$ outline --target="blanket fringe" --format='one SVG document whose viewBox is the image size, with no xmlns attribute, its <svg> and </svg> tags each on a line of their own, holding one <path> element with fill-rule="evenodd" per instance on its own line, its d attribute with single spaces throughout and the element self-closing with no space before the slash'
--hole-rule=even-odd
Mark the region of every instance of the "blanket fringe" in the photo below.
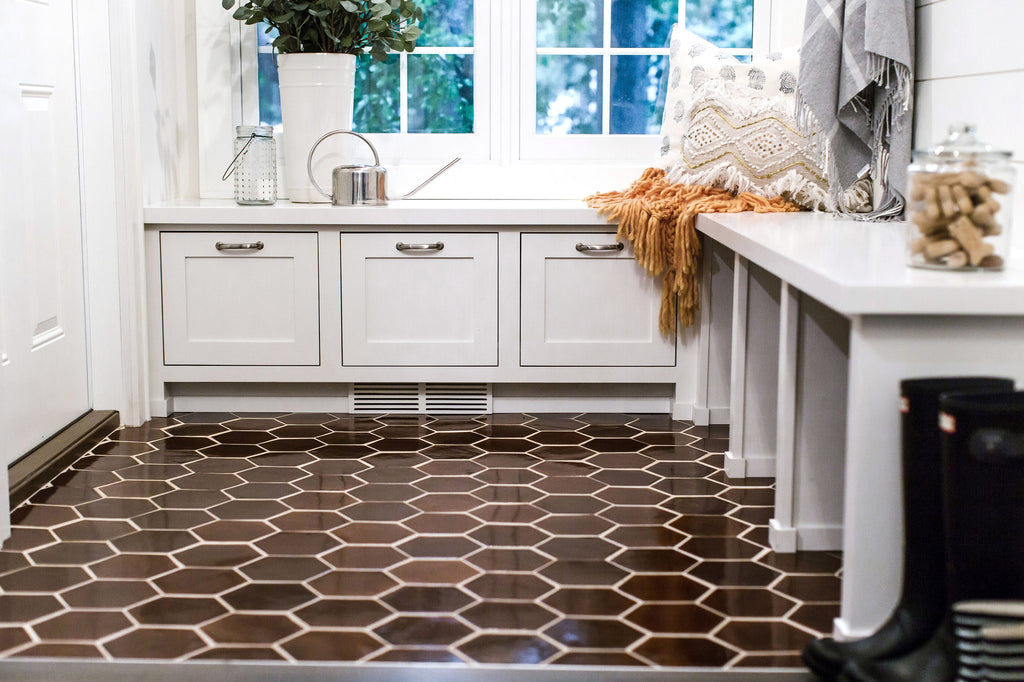
<svg viewBox="0 0 1024 682">
<path fill-rule="evenodd" d="M 638 263 L 652 276 L 663 276 L 659 328 L 663 334 L 670 336 L 675 333 L 677 318 L 684 328 L 693 324 L 699 304 L 697 283 L 700 265 L 701 245 L 695 227 L 695 219 L 698 213 L 744 212 L 793 212 L 801 210 L 799 206 L 781 197 L 767 198 L 747 193 L 735 194 L 727 190 L 710 187 L 675 184 L 667 180 L 664 169 L 648 168 L 627 190 L 595 194 L 583 199 L 587 204 L 606 216 L 609 221 L 618 221 L 617 239 L 630 240 Z"/>
</svg>

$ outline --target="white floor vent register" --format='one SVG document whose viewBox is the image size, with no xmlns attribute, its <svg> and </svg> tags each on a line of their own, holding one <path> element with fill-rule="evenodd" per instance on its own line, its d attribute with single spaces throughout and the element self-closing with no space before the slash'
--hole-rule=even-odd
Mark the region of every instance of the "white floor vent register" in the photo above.
<svg viewBox="0 0 1024 682">
<path fill-rule="evenodd" d="M 492 393 L 490 383 L 355 383 L 352 392 L 352 412 L 366 414 L 399 413 L 459 414 L 487 414 L 492 412 Z"/>
</svg>

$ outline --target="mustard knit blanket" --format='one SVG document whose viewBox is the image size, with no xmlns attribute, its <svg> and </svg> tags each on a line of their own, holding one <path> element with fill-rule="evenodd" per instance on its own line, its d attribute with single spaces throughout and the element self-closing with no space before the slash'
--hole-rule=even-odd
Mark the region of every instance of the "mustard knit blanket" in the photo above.
<svg viewBox="0 0 1024 682">
<path fill-rule="evenodd" d="M 664 335 L 674 334 L 676 316 L 685 328 L 693 324 L 699 301 L 697 284 L 700 262 L 701 245 L 694 226 L 695 216 L 700 213 L 741 212 L 793 212 L 801 210 L 799 206 L 779 197 L 767 198 L 748 193 L 737 194 L 721 189 L 670 183 L 665 178 L 665 171 L 649 167 L 627 190 L 595 194 L 585 198 L 587 204 L 607 216 L 609 221 L 618 221 L 617 238 L 631 241 L 638 262 L 652 277 L 664 273 L 659 321 L 659 328 Z"/>
</svg>

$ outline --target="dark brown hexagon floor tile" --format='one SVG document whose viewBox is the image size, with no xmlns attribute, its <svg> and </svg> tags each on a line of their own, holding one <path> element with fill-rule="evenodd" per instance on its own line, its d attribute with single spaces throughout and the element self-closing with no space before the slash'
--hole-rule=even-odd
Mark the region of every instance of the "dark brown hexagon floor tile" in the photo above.
<svg viewBox="0 0 1024 682">
<path fill-rule="evenodd" d="M 73 608 L 94 608 L 98 609 L 123 608 L 150 598 L 158 593 L 146 582 L 135 580 L 94 580 L 65 592 L 61 596 L 66 603 Z"/>
<path fill-rule="evenodd" d="M 16 571 L 30 564 L 23 553 L 10 551 L 0 551 L 0 575 Z"/>
<path fill-rule="evenodd" d="M 470 607 L 460 612 L 460 616 L 480 629 L 503 630 L 538 630 L 559 617 L 556 613 L 536 603 L 495 601 L 487 601 Z"/>
<path fill-rule="evenodd" d="M 130 456 L 140 454 L 151 451 L 153 448 L 148 443 L 140 442 L 129 442 L 110 441 L 101 443 L 93 448 L 91 452 L 96 455 L 115 455 Z"/>
<path fill-rule="evenodd" d="M 222 646 L 218 646 L 187 657 L 187 660 L 266 660 L 283 661 L 287 659 L 270 647 Z"/>
<path fill-rule="evenodd" d="M 89 566 L 91 572 L 100 578 L 146 579 L 166 572 L 175 568 L 176 564 L 168 556 L 153 554 L 126 554 L 122 553 Z"/>
<path fill-rule="evenodd" d="M 541 491 L 534 488 L 522 485 L 486 485 L 475 490 L 470 494 L 477 498 L 477 505 L 484 503 L 526 504 L 542 498 L 545 494 Z"/>
<path fill-rule="evenodd" d="M 475 461 L 491 470 L 496 469 L 525 469 L 539 463 L 540 460 L 528 454 L 524 454 L 520 452 L 498 452 L 488 451 L 488 454 L 478 457 Z"/>
<path fill-rule="evenodd" d="M 63 525 L 53 530 L 59 539 L 72 542 L 86 540 L 103 541 L 121 537 L 135 531 L 135 527 L 127 521 L 107 521 L 90 520 L 86 521 L 76 521 L 67 525 Z M 3 545 L 8 549 L 31 549 L 28 547 L 12 547 L 9 540 Z M 45 535 L 47 542 L 53 542 L 53 537 L 46 530 Z"/>
<path fill-rule="evenodd" d="M 404 502 L 423 495 L 423 491 L 408 484 L 396 483 L 369 483 L 352 487 L 348 490 L 352 496 L 364 502 Z"/>
<path fill-rule="evenodd" d="M 309 451 L 311 455 L 322 461 L 341 461 L 348 460 L 353 461 L 376 452 L 369 444 L 346 443 L 334 444 L 329 443 L 320 447 L 315 448 Z M 332 439 L 325 435 L 321 440 L 327 442 Z M 365 468 L 361 464 L 359 468 Z"/>
<path fill-rule="evenodd" d="M 77 507 L 79 513 L 86 518 L 130 518 L 157 510 L 157 505 L 147 500 L 141 500 L 130 498 L 109 498 L 104 500 L 97 500 Z"/>
<path fill-rule="evenodd" d="M 624 667 L 642 667 L 646 665 L 643 661 L 625 652 L 584 652 L 572 651 L 563 654 L 550 661 L 550 665 L 590 666 L 607 668 Z"/>
<path fill-rule="evenodd" d="M 427 476 L 418 479 L 413 485 L 417 488 L 429 493 L 465 493 L 483 487 L 484 484 L 474 479 L 463 476 Z"/>
<path fill-rule="evenodd" d="M 767 527 L 751 527 L 749 530 L 742 534 L 742 538 L 758 545 L 763 548 L 768 549 L 770 548 L 770 534 Z"/>
<path fill-rule="evenodd" d="M 338 416 L 330 413 L 318 413 L 298 412 L 278 415 L 275 417 L 284 424 L 316 424 L 320 425 L 336 420 Z"/>
<path fill-rule="evenodd" d="M 220 644 L 272 644 L 288 637 L 301 630 L 300 626 L 286 616 L 278 615 L 248 614 L 229 614 L 205 625 L 201 628 L 211 639 Z"/>
<path fill-rule="evenodd" d="M 543 445 L 530 450 L 529 454 L 542 460 L 549 461 L 562 461 L 568 463 L 572 460 L 584 460 L 597 453 L 595 451 L 587 447 L 579 445 Z"/>
<path fill-rule="evenodd" d="M 277 438 L 277 439 L 265 442 L 260 447 L 269 452 L 293 452 L 306 453 L 324 446 L 324 444 L 314 438 Z M 220 447 L 231 447 L 229 446 L 217 446 Z"/>
<path fill-rule="evenodd" d="M 21 646 L 31 641 L 31 638 L 23 627 L 0 627 L 0 653 L 16 647 Z"/>
<path fill-rule="evenodd" d="M 617 620 L 603 619 L 567 618 L 544 630 L 544 634 L 567 647 L 576 648 L 600 648 L 627 649 L 636 641 L 643 637 L 643 633 L 626 623 Z"/>
<path fill-rule="evenodd" d="M 313 627 L 328 627 L 365 628 L 393 615 L 393 612 L 375 600 L 335 599 L 318 599 L 318 600 L 298 610 L 295 614 L 297 618 Z"/>
<path fill-rule="evenodd" d="M 240 587 L 233 591 L 221 596 L 222 600 L 236 610 L 245 611 L 288 611 L 311 601 L 317 596 L 303 585 L 284 583 L 255 583 Z"/>
<path fill-rule="evenodd" d="M 274 500 L 236 500 L 212 507 L 209 512 L 217 518 L 227 520 L 243 519 L 247 520 L 266 519 L 279 514 L 288 510 L 286 506 Z"/>
<path fill-rule="evenodd" d="M 453 459 L 449 460 L 435 460 L 416 466 L 418 470 L 431 476 L 467 476 L 485 469 L 485 467 L 477 462 L 464 459 Z"/>
<path fill-rule="evenodd" d="M 727 616 L 735 618 L 781 618 L 797 604 L 793 601 L 764 589 L 752 588 L 718 588 L 702 600 L 703 604 Z"/>
<path fill-rule="evenodd" d="M 321 492 L 305 492 L 290 496 L 281 501 L 291 509 L 317 511 L 324 510 L 339 510 L 356 502 L 355 498 L 343 492 L 319 491 Z"/>
<path fill-rule="evenodd" d="M 54 506 L 25 504 L 12 511 L 10 520 L 12 525 L 24 527 L 47 527 L 56 526 L 81 518 L 72 508 Z"/>
<path fill-rule="evenodd" d="M 625 547 L 634 548 L 660 548 L 675 547 L 684 540 L 685 536 L 665 526 L 654 525 L 652 526 L 621 526 L 604 536 L 604 537 Z"/>
<path fill-rule="evenodd" d="M 204 454 L 211 457 L 236 458 L 247 458 L 267 451 L 260 445 L 246 444 L 220 443 L 203 450 Z"/>
<path fill-rule="evenodd" d="M 701 462 L 671 461 L 673 462 L 659 462 L 647 468 L 647 471 L 666 478 L 689 478 L 700 479 L 715 473 L 716 469 L 708 464 Z"/>
<path fill-rule="evenodd" d="M 454 558 L 463 557 L 479 549 L 481 544 L 463 536 L 450 536 L 431 535 L 427 536 L 419 536 L 397 545 L 398 549 L 412 557 L 425 558 Z"/>
<path fill-rule="evenodd" d="M 398 439 L 411 438 L 423 438 L 433 433 L 433 430 L 424 425 L 416 424 L 396 425 L 383 426 L 374 430 L 373 433 L 382 438 L 394 438 Z"/>
<path fill-rule="evenodd" d="M 638 453 L 628 452 L 603 452 L 588 459 L 588 463 L 607 470 L 628 469 L 643 469 L 651 465 L 655 464 L 655 460 Z M 587 445 L 596 450 L 601 451 L 600 445 L 603 441 L 593 441 Z"/>
<path fill-rule="evenodd" d="M 159 659 L 171 659 L 181 657 L 206 646 L 205 642 L 193 631 L 184 629 L 140 628 L 102 644 L 112 657 L 138 659 L 146 658 Z"/>
<path fill-rule="evenodd" d="M 243 574 L 255 581 L 302 581 L 327 572 L 331 568 L 315 557 L 285 556 L 283 557 L 266 557 L 250 563 L 237 569 Z"/>
<path fill-rule="evenodd" d="M 159 423 L 161 419 L 152 419 L 139 427 L 122 427 L 110 434 L 107 438 L 112 441 L 126 441 L 145 442 L 164 439 L 167 435 Z M 173 423 L 169 423 L 168 426 L 173 425 Z"/>
<path fill-rule="evenodd" d="M 202 459 L 204 455 L 197 452 L 190 451 L 156 450 L 154 451 L 134 456 L 140 463 L 147 464 L 185 464 Z"/>
<path fill-rule="evenodd" d="M 542 478 L 541 474 L 532 471 L 528 469 L 518 468 L 494 468 L 475 474 L 474 478 L 485 483 L 495 485 L 525 485 L 533 483 Z"/>
<path fill-rule="evenodd" d="M 707 479 L 695 479 L 667 478 L 659 481 L 652 486 L 655 489 L 673 496 L 713 496 L 727 488 L 723 484 Z"/>
<path fill-rule="evenodd" d="M 705 581 L 717 586 L 732 586 L 763 587 L 773 582 L 780 575 L 775 571 L 753 563 L 741 561 L 704 561 L 690 569 L 689 574 L 694 577 Z"/>
<path fill-rule="evenodd" d="M 258 445 L 268 441 L 273 440 L 274 436 L 264 431 L 248 430 L 233 430 L 211 436 L 214 440 L 221 444 L 242 445 Z"/>
<path fill-rule="evenodd" d="M 273 534 L 261 539 L 254 543 L 257 548 L 269 555 L 317 555 L 337 547 L 340 543 L 330 534 L 315 532 L 298 532 L 286 531 Z"/>
<path fill-rule="evenodd" d="M 534 600 L 554 589 L 554 585 L 533 574 L 486 573 L 467 584 L 464 588 L 485 599 L 522 600 Z"/>
<path fill-rule="evenodd" d="M 161 509 L 157 511 L 147 513 L 133 518 L 132 522 L 141 529 L 189 529 L 206 524 L 215 519 L 206 510 L 190 509 Z"/>
<path fill-rule="evenodd" d="M 617 616 L 636 605 L 636 601 L 627 597 L 620 593 L 611 589 L 581 588 L 568 588 L 562 587 L 555 592 L 543 598 L 544 603 L 556 611 L 567 616 Z"/>
<path fill-rule="evenodd" d="M 835 576 L 827 575 L 787 575 L 777 582 L 772 589 L 778 592 L 790 596 L 804 602 L 839 602 L 841 594 L 841 579 Z"/>
<path fill-rule="evenodd" d="M 775 494 L 773 489 L 769 488 L 732 488 L 720 493 L 718 497 L 746 506 L 761 506 L 770 507 L 774 505 Z"/>
<path fill-rule="evenodd" d="M 693 637 L 665 637 L 657 636 L 649 639 L 635 649 L 634 653 L 660 666 L 673 667 L 722 667 L 738 655 L 735 651 L 705 638 Z"/>
<path fill-rule="evenodd" d="M 563 515 L 559 514 L 550 516 L 533 524 L 553 535 L 582 536 L 599 535 L 615 525 L 601 517 L 590 515 Z"/>
<path fill-rule="evenodd" d="M 403 616 L 389 621 L 375 628 L 374 632 L 384 640 L 394 645 L 438 646 L 451 644 L 469 635 L 473 630 L 453 618 L 441 617 Z"/>
<path fill-rule="evenodd" d="M 382 546 L 371 546 L 347 545 L 326 554 L 320 557 L 333 566 L 340 568 L 383 569 L 397 564 L 405 560 L 407 557 L 392 547 Z"/>
<path fill-rule="evenodd" d="M 643 487 L 652 485 L 656 483 L 661 479 L 658 476 L 644 471 L 631 469 L 606 469 L 592 474 L 592 478 L 608 485 L 615 486 Z"/>
<path fill-rule="evenodd" d="M 574 431 L 540 431 L 527 436 L 531 441 L 541 445 L 577 445 L 589 440 L 590 437 Z"/>
<path fill-rule="evenodd" d="M 219 423 L 199 423 L 195 424 L 182 424 L 165 427 L 164 431 L 168 434 L 176 437 L 187 436 L 208 436 L 219 433 L 225 430 L 225 427 Z"/>
<path fill-rule="evenodd" d="M 242 542 L 254 540 L 274 532 L 272 527 L 265 523 L 257 521 L 220 521 L 211 523 L 195 529 L 195 534 L 205 540 L 215 542 Z"/>
<path fill-rule="evenodd" d="M 198 568 L 186 568 L 162 576 L 152 581 L 164 594 L 185 594 L 198 595 L 217 594 L 223 592 L 244 582 L 243 578 L 236 572 L 226 569 Z"/>
<path fill-rule="evenodd" d="M 585 476 L 601 470 L 598 468 L 585 462 L 567 461 L 545 461 L 530 467 L 534 471 L 550 477 L 565 476 Z"/>
<path fill-rule="evenodd" d="M 482 455 L 484 451 L 473 445 L 456 445 L 447 444 L 443 445 L 433 445 L 422 450 L 420 454 L 434 460 L 468 460 Z"/>
<path fill-rule="evenodd" d="M 551 562 L 549 559 L 532 550 L 526 549 L 512 549 L 486 548 L 467 557 L 469 562 L 487 571 L 531 571 Z"/>
<path fill-rule="evenodd" d="M 699 557 L 710 559 L 751 559 L 764 550 L 762 547 L 741 539 L 725 537 L 694 537 L 684 542 L 679 548 L 684 551 Z"/>
<path fill-rule="evenodd" d="M 394 588 L 399 583 L 384 573 L 377 571 L 336 570 L 310 581 L 309 585 L 320 594 L 331 596 L 364 597 L 371 597 L 380 595 Z"/>
<path fill-rule="evenodd" d="M 800 652 L 814 636 L 785 622 L 755 621 L 731 621 L 716 633 L 716 638 L 749 652 L 762 651 L 780 651 Z"/>
<path fill-rule="evenodd" d="M 665 509 L 683 514 L 708 515 L 725 515 L 738 507 L 729 501 L 713 497 L 675 497 L 658 503 Z"/>
<path fill-rule="evenodd" d="M 221 458 L 209 456 L 207 452 L 207 456 L 200 460 L 193 461 L 186 464 L 186 468 L 195 473 L 200 474 L 226 474 L 237 473 L 252 468 L 253 464 L 245 460 L 234 458 Z M 174 483 L 178 484 L 178 478 Z"/>
<path fill-rule="evenodd" d="M 44 488 L 30 497 L 30 502 L 37 504 L 68 505 L 73 505 L 101 499 L 102 495 L 90 487 L 80 487 L 57 486 Z"/>
<path fill-rule="evenodd" d="M 22 650 L 11 656 L 15 658 L 68 658 L 79 659 L 104 658 L 102 653 L 94 644 L 54 643 L 44 642 Z"/>
<path fill-rule="evenodd" d="M 484 439 L 484 436 L 478 433 L 470 432 L 447 431 L 430 434 L 422 439 L 434 445 L 457 445 L 474 444 Z"/>
<path fill-rule="evenodd" d="M 186 566 L 215 567 L 230 567 L 241 566 L 261 555 L 249 545 L 235 544 L 216 544 L 210 543 L 191 548 L 178 552 L 173 555 L 176 560 Z"/>
<path fill-rule="evenodd" d="M 24 551 L 50 544 L 56 541 L 54 535 L 47 529 L 12 527 L 11 534 L 4 543 L 4 548 L 8 550 L 17 550 Z M 76 522 L 58 530 L 61 539 L 105 539 L 94 535 L 90 536 L 93 527 L 83 525 L 91 522 Z M 105 522 L 114 524 L 122 524 L 131 529 L 129 524 L 123 522 Z M 96 528 L 100 529 L 113 528 L 104 525 Z"/>
<path fill-rule="evenodd" d="M 294 638 L 281 645 L 296 660 L 323 661 L 357 660 L 366 657 L 381 648 L 381 644 L 375 639 L 363 633 L 357 632 L 323 631 L 310 631 Z"/>
<path fill-rule="evenodd" d="M 476 567 L 460 561 L 448 560 L 414 560 L 389 569 L 390 573 L 397 578 L 406 583 L 453 585 L 460 583 L 480 573 Z"/>
<path fill-rule="evenodd" d="M 667 494 L 648 488 L 644 488 L 611 486 L 603 489 L 596 495 L 601 499 L 613 504 L 630 506 L 643 505 L 651 506 L 656 505 L 668 498 Z"/>
<path fill-rule="evenodd" d="M 119 498 L 152 498 L 169 492 L 175 489 L 172 485 L 164 481 L 140 480 L 132 480 L 109 484 L 100 488 L 106 497 Z M 96 505 L 99 501 L 88 504 Z"/>
<path fill-rule="evenodd" d="M 763 654 L 745 655 L 738 661 L 732 663 L 732 669 L 757 668 L 803 668 L 805 665 L 799 654 L 793 653 L 788 654 Z"/>
<path fill-rule="evenodd" d="M 90 579 L 89 574 L 82 568 L 75 566 L 29 566 L 0 577 L 0 589 L 9 592 L 58 592 L 74 585 L 80 584 Z"/>
<path fill-rule="evenodd" d="M 193 473 L 177 478 L 174 483 L 178 488 L 185 490 L 220 490 L 241 484 L 243 481 L 236 473 Z"/>
<path fill-rule="evenodd" d="M 168 480 L 180 476 L 186 475 L 191 472 L 182 465 L 172 464 L 139 464 L 134 466 L 123 468 L 117 471 L 119 476 L 126 480 L 140 479 L 153 480 Z"/>
<path fill-rule="evenodd" d="M 316 461 L 315 457 L 308 453 L 302 452 L 267 452 L 265 453 L 252 455 L 247 458 L 250 464 L 261 466 L 281 466 L 300 467 Z"/>
<path fill-rule="evenodd" d="M 283 423 L 278 420 L 273 418 L 262 418 L 245 417 L 241 418 L 227 420 L 223 422 L 224 428 L 234 430 L 250 430 L 267 431 L 277 427 Z"/>
<path fill-rule="evenodd" d="M 298 488 L 287 483 L 246 483 L 233 487 L 226 491 L 229 496 L 235 499 L 277 499 L 286 497 L 299 491 Z"/>
<path fill-rule="evenodd" d="M 547 515 L 547 512 L 533 505 L 519 504 L 487 504 L 472 510 L 470 514 L 477 518 L 489 523 L 531 523 Z"/>
<path fill-rule="evenodd" d="M 316 438 L 325 434 L 330 433 L 330 430 L 319 424 L 290 424 L 269 430 L 274 437 L 279 439 L 296 438 Z"/>
<path fill-rule="evenodd" d="M 33 563 L 37 565 L 84 565 L 110 556 L 115 553 L 106 543 L 94 542 L 63 542 L 33 551 L 29 553 Z"/>
<path fill-rule="evenodd" d="M 293 511 L 271 518 L 268 522 L 275 527 L 287 531 L 305 531 L 318 532 L 329 531 L 345 524 L 345 520 L 336 511 Z"/>
<path fill-rule="evenodd" d="M 584 428 L 587 424 L 584 422 L 573 419 L 574 415 L 546 414 L 541 415 L 535 415 L 533 420 L 526 422 L 526 425 L 538 430 L 564 430 L 575 431 Z"/>
<path fill-rule="evenodd" d="M 524 438 L 528 438 L 535 433 L 535 429 L 527 426 L 516 424 L 487 424 L 476 429 L 476 432 L 489 438 L 499 438 L 503 439 L 510 438 L 519 439 Z"/>
<path fill-rule="evenodd" d="M 333 420 L 323 422 L 324 426 L 335 431 L 360 432 L 370 431 L 381 426 L 381 422 L 372 417 L 350 414 L 339 415 Z"/>
<path fill-rule="evenodd" d="M 53 595 L 22 595 L 0 594 L 0 623 L 25 623 L 55 612 L 62 611 L 65 607 Z"/>
<path fill-rule="evenodd" d="M 423 513 L 402 522 L 407 527 L 419 533 L 442 534 L 460 534 L 481 526 L 482 522 L 469 514 L 461 513 Z"/>
<path fill-rule="evenodd" d="M 799 551 L 801 552 L 783 554 L 770 552 L 759 558 L 757 562 L 789 573 L 817 573 L 834 574 L 842 568 L 842 559 L 837 555 L 826 552 Z"/>
<path fill-rule="evenodd" d="M 695 601 L 707 592 L 710 588 L 684 575 L 673 574 L 671 575 L 633 575 L 618 588 L 625 593 L 647 602 L 672 601 Z"/>
<path fill-rule="evenodd" d="M 415 585 L 401 587 L 380 599 L 398 611 L 411 613 L 428 612 L 446 612 L 451 613 L 474 601 L 474 598 L 454 587 L 424 586 Z"/>
<path fill-rule="evenodd" d="M 518 438 L 486 438 L 474 444 L 477 447 L 488 453 L 525 453 L 536 447 L 536 444 L 526 440 Z M 516 466 L 513 462 L 509 466 Z M 488 466 L 496 466 L 494 463 Z"/>
<path fill-rule="evenodd" d="M 603 560 L 620 549 L 618 546 L 600 538 L 592 537 L 556 537 L 545 542 L 536 548 L 557 559 L 566 560 Z"/>
<path fill-rule="evenodd" d="M 547 477 L 532 484 L 532 487 L 544 492 L 551 494 L 591 494 L 606 487 L 603 483 L 589 478 L 559 477 Z"/>
<path fill-rule="evenodd" d="M 371 446 L 374 450 L 384 453 L 414 453 L 431 445 L 426 441 L 419 438 L 383 438 L 372 443 Z"/>
<path fill-rule="evenodd" d="M 358 472 L 358 477 L 367 483 L 374 484 L 408 484 L 425 478 L 427 475 L 413 467 L 380 466 L 366 469 Z"/>
<path fill-rule="evenodd" d="M 72 470 L 65 473 L 54 479 L 54 485 L 62 485 L 71 478 L 79 478 L 80 473 L 111 472 L 139 464 L 134 458 L 126 456 L 108 455 L 90 455 L 78 459 L 74 462 Z M 105 482 L 111 482 L 108 478 Z"/>
<path fill-rule="evenodd" d="M 69 611 L 52 617 L 41 623 L 35 624 L 32 628 L 40 638 L 52 640 L 72 639 L 73 640 L 102 639 L 133 626 L 132 622 L 128 620 L 124 613 L 117 611 Z"/>
<path fill-rule="evenodd" d="M 608 504 L 590 495 L 550 495 L 534 503 L 538 507 L 553 514 L 594 514 L 606 508 Z"/>
<path fill-rule="evenodd" d="M 719 515 L 694 515 L 690 514 L 680 518 L 670 524 L 675 529 L 693 536 L 709 536 L 734 537 L 749 529 L 750 526 L 739 521 Z"/>
<path fill-rule="evenodd" d="M 830 635 L 833 629 L 833 622 L 840 614 L 839 604 L 821 603 L 823 604 L 803 604 L 786 618 L 791 622 L 815 630 L 823 636 Z"/>
<path fill-rule="evenodd" d="M 198 539 L 188 531 L 182 530 L 143 530 L 117 538 L 111 542 L 117 549 L 123 552 L 170 553 L 199 543 Z"/>
<path fill-rule="evenodd" d="M 471 532 L 467 535 L 485 546 L 494 547 L 502 546 L 525 547 L 533 546 L 550 538 L 549 534 L 530 526 L 519 525 L 487 524 Z"/>
<path fill-rule="evenodd" d="M 374 434 L 366 432 L 338 431 L 332 431 L 317 437 L 317 440 L 332 445 L 361 445 L 379 440 L 378 436 Z"/>
<path fill-rule="evenodd" d="M 696 634 L 709 633 L 723 622 L 723 617 L 698 605 L 690 604 L 643 604 L 628 614 L 626 618 L 633 623 L 651 632 L 665 634 Z"/>
<path fill-rule="evenodd" d="M 548 641 L 534 635 L 496 634 L 482 634 L 460 645 L 458 649 L 468 657 L 481 663 L 530 664 L 542 663 L 560 651 Z"/>
<path fill-rule="evenodd" d="M 173 597 L 165 596 L 147 602 L 129 610 L 129 614 L 139 623 L 145 625 L 195 625 L 214 618 L 227 612 L 226 608 L 214 599 L 202 597 Z"/>
<path fill-rule="evenodd" d="M 600 516 L 621 525 L 639 525 L 646 526 L 667 524 L 675 518 L 676 514 L 657 507 L 643 506 L 612 506 L 600 512 Z"/>
<path fill-rule="evenodd" d="M 568 560 L 556 560 L 537 572 L 557 584 L 566 585 L 592 585 L 596 586 L 613 585 L 626 576 L 627 572 L 616 566 L 604 561 Z"/>
<path fill-rule="evenodd" d="M 410 530 L 397 523 L 383 522 L 349 522 L 332 531 L 332 534 L 347 544 L 374 544 L 391 545 L 413 534 Z"/>
<path fill-rule="evenodd" d="M 465 663 L 466 661 L 446 648 L 438 647 L 412 647 L 408 648 L 390 648 L 374 656 L 370 660 L 374 662 L 433 663 Z"/>
<path fill-rule="evenodd" d="M 340 511 L 345 516 L 354 521 L 400 521 L 418 513 L 418 509 L 404 502 L 360 502 L 346 507 Z"/>
</svg>

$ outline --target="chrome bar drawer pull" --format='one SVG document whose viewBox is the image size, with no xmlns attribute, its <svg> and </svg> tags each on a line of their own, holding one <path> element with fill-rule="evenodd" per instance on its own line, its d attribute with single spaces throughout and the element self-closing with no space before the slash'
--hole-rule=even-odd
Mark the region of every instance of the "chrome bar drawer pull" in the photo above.
<svg viewBox="0 0 1024 682">
<path fill-rule="evenodd" d="M 215 245 L 218 251 L 229 250 L 262 250 L 265 244 L 261 241 L 245 243 L 226 243 L 217 241 Z"/>
<path fill-rule="evenodd" d="M 441 251 L 444 247 L 444 242 L 438 242 L 426 244 L 407 244 L 399 241 L 396 245 L 396 249 L 400 251 Z"/>
<path fill-rule="evenodd" d="M 578 252 L 605 251 L 622 251 L 624 247 L 623 243 L 617 242 L 614 244 L 589 244 L 577 243 L 575 248 Z"/>
</svg>

